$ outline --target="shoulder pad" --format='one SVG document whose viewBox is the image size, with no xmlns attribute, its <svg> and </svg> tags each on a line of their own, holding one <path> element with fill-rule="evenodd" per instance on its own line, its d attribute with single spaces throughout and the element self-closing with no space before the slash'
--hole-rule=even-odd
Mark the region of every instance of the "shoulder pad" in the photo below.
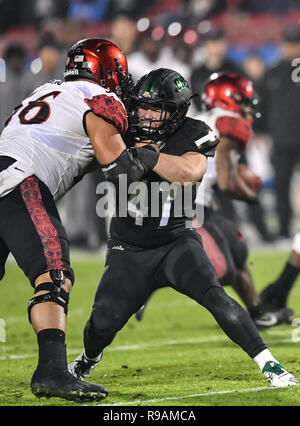
<svg viewBox="0 0 300 426">
<path fill-rule="evenodd" d="M 118 130 L 122 134 L 126 132 L 128 126 L 127 119 L 127 115 L 125 110 L 123 104 L 112 96 L 105 94 L 101 94 L 92 97 L 91 99 L 85 98 L 84 100 L 93 112 L 98 116 L 102 118 L 106 121 L 114 125 Z"/>
<path fill-rule="evenodd" d="M 242 149 L 244 149 L 249 140 L 251 136 L 252 131 L 251 126 L 248 121 L 241 117 L 226 116 L 222 116 L 217 118 L 216 123 L 216 127 L 219 132 L 220 136 L 227 136 L 232 138 L 236 140 L 240 144 Z"/>
</svg>

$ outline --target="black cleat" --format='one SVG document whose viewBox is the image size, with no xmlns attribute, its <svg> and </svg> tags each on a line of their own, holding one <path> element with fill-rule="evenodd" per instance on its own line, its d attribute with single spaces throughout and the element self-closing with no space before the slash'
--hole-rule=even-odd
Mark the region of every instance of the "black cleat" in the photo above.
<svg viewBox="0 0 300 426">
<path fill-rule="evenodd" d="M 291 324 L 293 319 L 294 311 L 288 308 L 282 308 L 277 311 L 271 312 L 266 312 L 260 315 L 254 316 L 252 318 L 258 330 L 264 330 L 271 327 L 287 323 L 287 324 Z"/>
<path fill-rule="evenodd" d="M 38 367 L 33 376 L 31 382 L 31 391 L 37 398 L 44 397 L 48 398 L 52 397 L 56 397 L 79 402 L 83 402 L 100 401 L 107 397 L 109 391 L 103 386 L 86 382 L 75 378 L 72 374 L 67 371 L 56 372 L 56 374 L 51 373 L 51 378 L 49 375 L 49 371 L 43 373 Z"/>
<path fill-rule="evenodd" d="M 284 323 L 291 324 L 294 316 L 294 311 L 286 306 L 286 301 L 281 298 L 278 294 L 276 283 L 274 283 L 269 285 L 261 292 L 260 297 L 261 302 L 265 309 L 269 312 L 274 313 L 277 318 L 278 324 L 282 324 Z"/>
<path fill-rule="evenodd" d="M 286 307 L 283 307 L 277 311 L 273 312 L 274 314 L 277 318 L 278 324 L 284 324 L 284 323 L 288 324 L 292 324 L 294 314 L 294 310 L 290 309 Z"/>
<path fill-rule="evenodd" d="M 269 311 L 269 312 L 273 312 L 277 311 L 283 307 L 279 297 L 277 288 L 276 283 L 273 283 L 269 285 L 260 293 L 260 298 L 261 304 L 265 307 L 263 308 Z"/>
<path fill-rule="evenodd" d="M 278 320 L 275 314 L 273 313 L 267 312 L 266 312 L 253 316 L 252 317 L 252 318 L 258 330 L 263 330 L 273 326 L 278 325 Z"/>
</svg>

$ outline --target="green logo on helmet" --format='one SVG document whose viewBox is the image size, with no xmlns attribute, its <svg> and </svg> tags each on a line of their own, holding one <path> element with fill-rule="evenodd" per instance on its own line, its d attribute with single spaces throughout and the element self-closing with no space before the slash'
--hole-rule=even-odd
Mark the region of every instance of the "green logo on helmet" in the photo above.
<svg viewBox="0 0 300 426">
<path fill-rule="evenodd" d="M 188 84 L 185 79 L 181 76 L 178 76 L 174 78 L 174 82 L 176 87 L 178 91 L 181 91 L 188 87 Z"/>
</svg>

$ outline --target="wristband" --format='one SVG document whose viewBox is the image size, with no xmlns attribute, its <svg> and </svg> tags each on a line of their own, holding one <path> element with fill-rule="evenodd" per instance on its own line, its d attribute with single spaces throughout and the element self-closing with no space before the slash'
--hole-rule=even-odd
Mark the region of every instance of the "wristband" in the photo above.
<svg viewBox="0 0 300 426">
<path fill-rule="evenodd" d="M 146 145 L 146 146 L 140 148 L 136 148 L 137 158 L 146 166 L 150 169 L 152 170 L 156 165 L 158 161 L 160 153 L 155 150 L 155 148 L 150 145 Z"/>
</svg>

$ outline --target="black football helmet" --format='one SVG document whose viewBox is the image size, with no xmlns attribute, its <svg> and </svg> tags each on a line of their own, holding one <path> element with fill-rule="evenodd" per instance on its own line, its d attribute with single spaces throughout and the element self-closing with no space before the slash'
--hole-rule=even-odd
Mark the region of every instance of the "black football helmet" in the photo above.
<svg viewBox="0 0 300 426">
<path fill-rule="evenodd" d="M 189 84 L 182 75 L 170 69 L 164 68 L 159 68 L 143 76 L 136 84 L 128 109 L 129 130 L 134 137 L 138 140 L 150 140 L 154 142 L 161 141 L 176 131 L 182 125 L 190 105 L 192 94 Z M 160 118 L 155 120 L 151 119 L 141 119 L 138 114 L 139 107 L 144 109 L 151 108 L 156 108 L 161 110 Z M 165 112 L 170 112 L 169 118 L 165 117 Z M 158 128 L 155 123 L 161 124 Z"/>
</svg>

